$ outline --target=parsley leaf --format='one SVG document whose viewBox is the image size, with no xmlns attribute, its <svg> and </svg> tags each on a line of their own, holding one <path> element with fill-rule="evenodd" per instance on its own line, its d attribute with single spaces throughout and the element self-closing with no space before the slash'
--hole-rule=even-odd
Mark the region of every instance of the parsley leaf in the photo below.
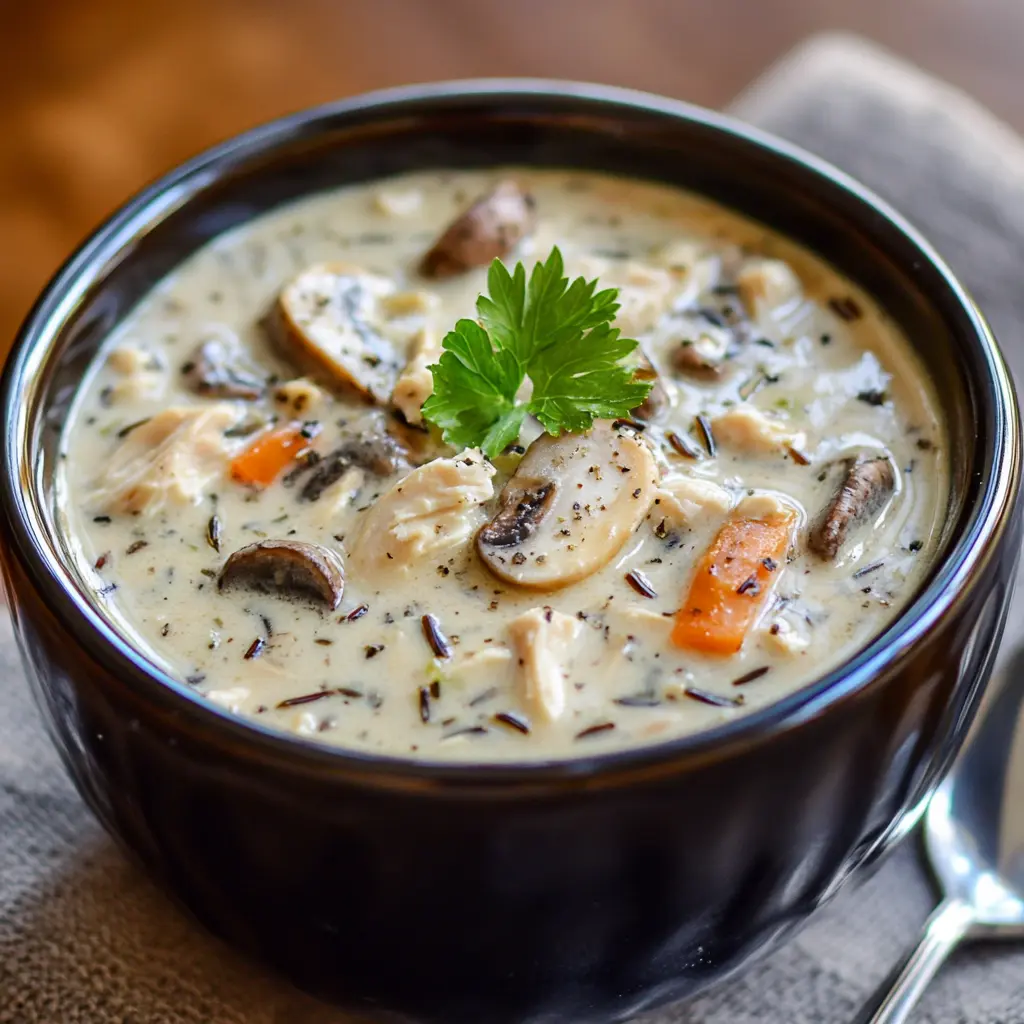
<svg viewBox="0 0 1024 1024">
<path fill-rule="evenodd" d="M 580 432 L 589 429 L 595 418 L 613 418 L 627 415 L 645 400 L 652 384 L 635 380 L 634 368 L 621 362 L 638 346 L 634 340 L 621 338 L 618 329 L 604 323 L 558 346 L 543 349 L 530 365 L 530 375 L 534 388 L 528 411 L 536 417 L 549 433 L 557 434 L 564 430 Z"/>
<path fill-rule="evenodd" d="M 565 276 L 561 253 L 556 246 L 545 262 L 536 264 L 528 279 L 522 262 L 511 272 L 497 259 L 488 272 L 488 293 L 477 300 L 479 323 L 465 318 L 443 339 L 441 360 L 431 367 L 435 391 L 423 406 L 424 417 L 442 429 L 445 441 L 457 447 L 479 446 L 492 458 L 517 439 L 526 414 L 533 414 L 550 434 L 590 429 L 594 419 L 624 416 L 644 401 L 652 384 L 634 379 L 634 368 L 624 361 L 637 348 L 637 342 L 623 337 L 611 324 L 618 310 L 617 289 L 597 290 L 597 283 L 580 277 L 570 282 Z M 527 375 L 533 385 L 529 401 L 516 401 Z"/>
<path fill-rule="evenodd" d="M 515 396 L 524 378 L 524 371 L 515 355 L 509 350 L 495 350 L 486 331 L 475 321 L 462 318 L 443 340 L 440 361 L 431 367 L 435 389 L 423 407 L 423 415 L 443 430 L 445 442 L 460 448 L 488 444 L 488 449 L 499 451 L 516 438 L 526 413 L 525 406 L 516 407 Z"/>
</svg>

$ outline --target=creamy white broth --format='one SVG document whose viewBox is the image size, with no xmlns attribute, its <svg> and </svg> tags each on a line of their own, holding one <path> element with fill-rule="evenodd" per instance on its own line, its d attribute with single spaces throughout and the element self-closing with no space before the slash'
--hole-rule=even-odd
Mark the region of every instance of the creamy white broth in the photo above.
<svg viewBox="0 0 1024 1024">
<path fill-rule="evenodd" d="M 528 760 L 586 755 L 704 730 L 792 693 L 847 658 L 895 617 L 928 571 L 947 502 L 946 443 L 936 399 L 925 372 L 898 331 L 867 295 L 806 252 L 729 211 L 668 187 L 584 173 L 514 169 L 489 172 L 420 173 L 303 199 L 218 238 L 161 282 L 105 343 L 82 386 L 66 428 L 59 496 L 68 536 L 107 611 L 136 646 L 217 704 L 271 726 L 353 749 L 441 760 Z M 401 363 L 472 310 L 487 281 L 484 267 L 436 282 L 416 272 L 423 252 L 472 200 L 508 177 L 534 196 L 537 225 L 505 261 L 542 259 L 558 243 L 569 270 L 622 288 L 622 326 L 642 342 L 671 398 L 671 411 L 639 435 L 654 457 L 660 490 L 639 525 L 601 569 L 561 590 L 527 590 L 499 578 L 484 565 L 472 538 L 498 507 L 498 494 L 520 459 L 516 452 L 486 462 L 476 453 L 457 453 L 350 395 L 293 383 L 304 374 L 269 341 L 265 316 L 285 284 L 313 264 L 343 262 L 390 279 L 400 296 L 388 329 Z M 301 500 L 312 469 L 257 490 L 231 480 L 227 463 L 257 438 L 245 429 L 273 418 L 319 424 L 310 446 L 325 456 L 347 439 L 387 428 L 412 449 L 411 462 L 450 458 L 448 473 L 467 475 L 469 497 L 442 535 L 459 539 L 417 559 L 377 557 L 382 531 L 364 523 L 405 473 L 346 472 L 315 500 Z M 792 550 L 772 578 L 769 602 L 737 655 L 702 655 L 671 644 L 672 625 L 699 559 L 735 505 L 782 502 L 799 517 Z M 216 583 L 229 554 L 263 538 L 306 541 L 337 551 L 345 563 L 344 597 L 336 610 Z M 675 370 L 673 306 L 715 341 L 714 325 L 745 316 L 734 282 L 779 259 L 799 278 L 799 294 L 759 304 L 718 378 Z M 828 560 L 807 550 L 808 532 L 837 487 L 836 462 L 853 451 L 891 458 L 895 495 Z M 198 343 L 213 337 L 242 346 L 246 373 L 277 381 L 256 401 L 197 396 L 182 371 Z M 144 452 L 167 409 L 209 411 L 188 427 L 183 464 L 163 462 L 144 490 L 119 491 L 127 444 Z M 699 413 L 713 426 L 715 458 L 681 456 L 668 434 L 700 452 Z M 450 645 L 450 657 L 437 657 L 423 631 L 430 613 Z M 555 658 L 560 694 L 539 694 L 533 671 L 548 670 Z M 638 570 L 655 597 L 645 597 L 625 577 Z M 528 425 L 520 441 L 526 446 L 541 431 Z M 169 466 L 181 471 L 174 487 L 165 486 Z"/>
</svg>

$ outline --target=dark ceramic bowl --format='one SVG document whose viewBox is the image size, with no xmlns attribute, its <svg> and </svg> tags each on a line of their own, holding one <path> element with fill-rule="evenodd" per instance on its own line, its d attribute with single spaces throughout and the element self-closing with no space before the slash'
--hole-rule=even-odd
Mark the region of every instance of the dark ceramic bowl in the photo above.
<svg viewBox="0 0 1024 1024">
<path fill-rule="evenodd" d="M 798 150 L 713 113 L 647 95 L 558 83 L 500 82 L 435 85 L 358 98 L 286 118 L 212 150 L 165 177 L 114 214 L 59 271 L 29 317 L 8 361 L 1 391 L 6 431 L 0 479 L 7 582 L 23 655 L 51 732 L 82 795 L 106 827 L 208 928 L 328 1001 L 447 1024 L 619 1019 L 722 979 L 771 946 L 904 834 L 965 735 L 1001 633 L 1019 545 L 1020 429 L 1012 383 L 991 335 L 969 298 L 930 247 L 885 204 L 837 171 Z M 161 277 L 214 236 L 295 196 L 413 168 L 485 166 L 510 163 L 598 169 L 664 181 L 704 193 L 806 244 L 876 296 L 923 354 L 948 415 L 952 483 L 942 552 L 916 598 L 886 631 L 841 668 L 773 706 L 711 731 L 631 751 L 557 763 L 442 767 L 330 749 L 229 716 L 148 662 L 115 630 L 75 568 L 54 507 L 54 463 L 70 395 L 99 343 Z"/>
</svg>

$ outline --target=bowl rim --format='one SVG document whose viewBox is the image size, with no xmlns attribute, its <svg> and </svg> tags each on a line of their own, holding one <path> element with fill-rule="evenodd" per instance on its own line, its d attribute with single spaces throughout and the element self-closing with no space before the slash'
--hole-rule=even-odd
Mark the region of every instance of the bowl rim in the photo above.
<svg viewBox="0 0 1024 1024">
<path fill-rule="evenodd" d="M 8 550 L 20 558 L 25 575 L 61 623 L 118 680 L 131 679 L 141 695 L 197 728 L 231 742 L 234 753 L 302 771 L 348 777 L 370 786 L 498 786 L 571 782 L 592 784 L 673 769 L 680 761 L 722 760 L 738 748 L 790 731 L 866 688 L 884 667 L 906 659 L 924 636 L 965 601 L 1012 518 L 1020 483 L 1021 429 L 1012 379 L 987 323 L 948 265 L 908 221 L 875 193 L 819 157 L 730 116 L 678 100 L 625 88 L 556 79 L 484 78 L 425 83 L 378 90 L 308 108 L 256 126 L 186 160 L 134 194 L 93 230 L 50 279 L 17 333 L 2 374 L 0 405 L 7 423 L 0 469 L 0 506 Z M 964 529 L 951 536 L 944 558 L 933 567 L 930 580 L 890 623 L 847 660 L 795 692 L 713 728 L 653 743 L 576 757 L 525 761 L 435 761 L 331 746 L 268 727 L 220 708 L 148 659 L 99 614 L 49 541 L 35 469 L 24 465 L 33 427 L 21 398 L 25 383 L 39 373 L 66 321 L 94 275 L 124 250 L 127 242 L 217 180 L 216 168 L 263 155 L 349 115 L 386 118 L 398 108 L 428 112 L 435 105 L 459 99 L 493 101 L 504 98 L 559 103 L 576 100 L 582 109 L 656 115 L 698 124 L 779 158 L 800 175 L 824 179 L 859 202 L 914 249 L 916 257 L 929 265 L 965 317 L 987 373 L 983 389 L 993 435 L 985 451 L 987 476 Z M 8 592 L 10 609 L 17 609 L 17 595 Z"/>
</svg>

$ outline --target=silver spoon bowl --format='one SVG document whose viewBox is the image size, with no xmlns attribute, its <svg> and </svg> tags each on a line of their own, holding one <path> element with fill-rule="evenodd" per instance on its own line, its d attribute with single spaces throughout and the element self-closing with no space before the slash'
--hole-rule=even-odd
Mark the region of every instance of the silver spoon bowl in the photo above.
<svg viewBox="0 0 1024 1024">
<path fill-rule="evenodd" d="M 964 939 L 984 938 L 1024 939 L 1024 649 L 1015 652 L 1004 665 L 989 701 L 952 770 L 929 803 L 925 819 L 924 838 L 926 853 L 944 898 L 925 924 L 918 942 L 878 988 L 857 1019 L 857 1024 L 903 1024 L 940 966 Z"/>
</svg>

